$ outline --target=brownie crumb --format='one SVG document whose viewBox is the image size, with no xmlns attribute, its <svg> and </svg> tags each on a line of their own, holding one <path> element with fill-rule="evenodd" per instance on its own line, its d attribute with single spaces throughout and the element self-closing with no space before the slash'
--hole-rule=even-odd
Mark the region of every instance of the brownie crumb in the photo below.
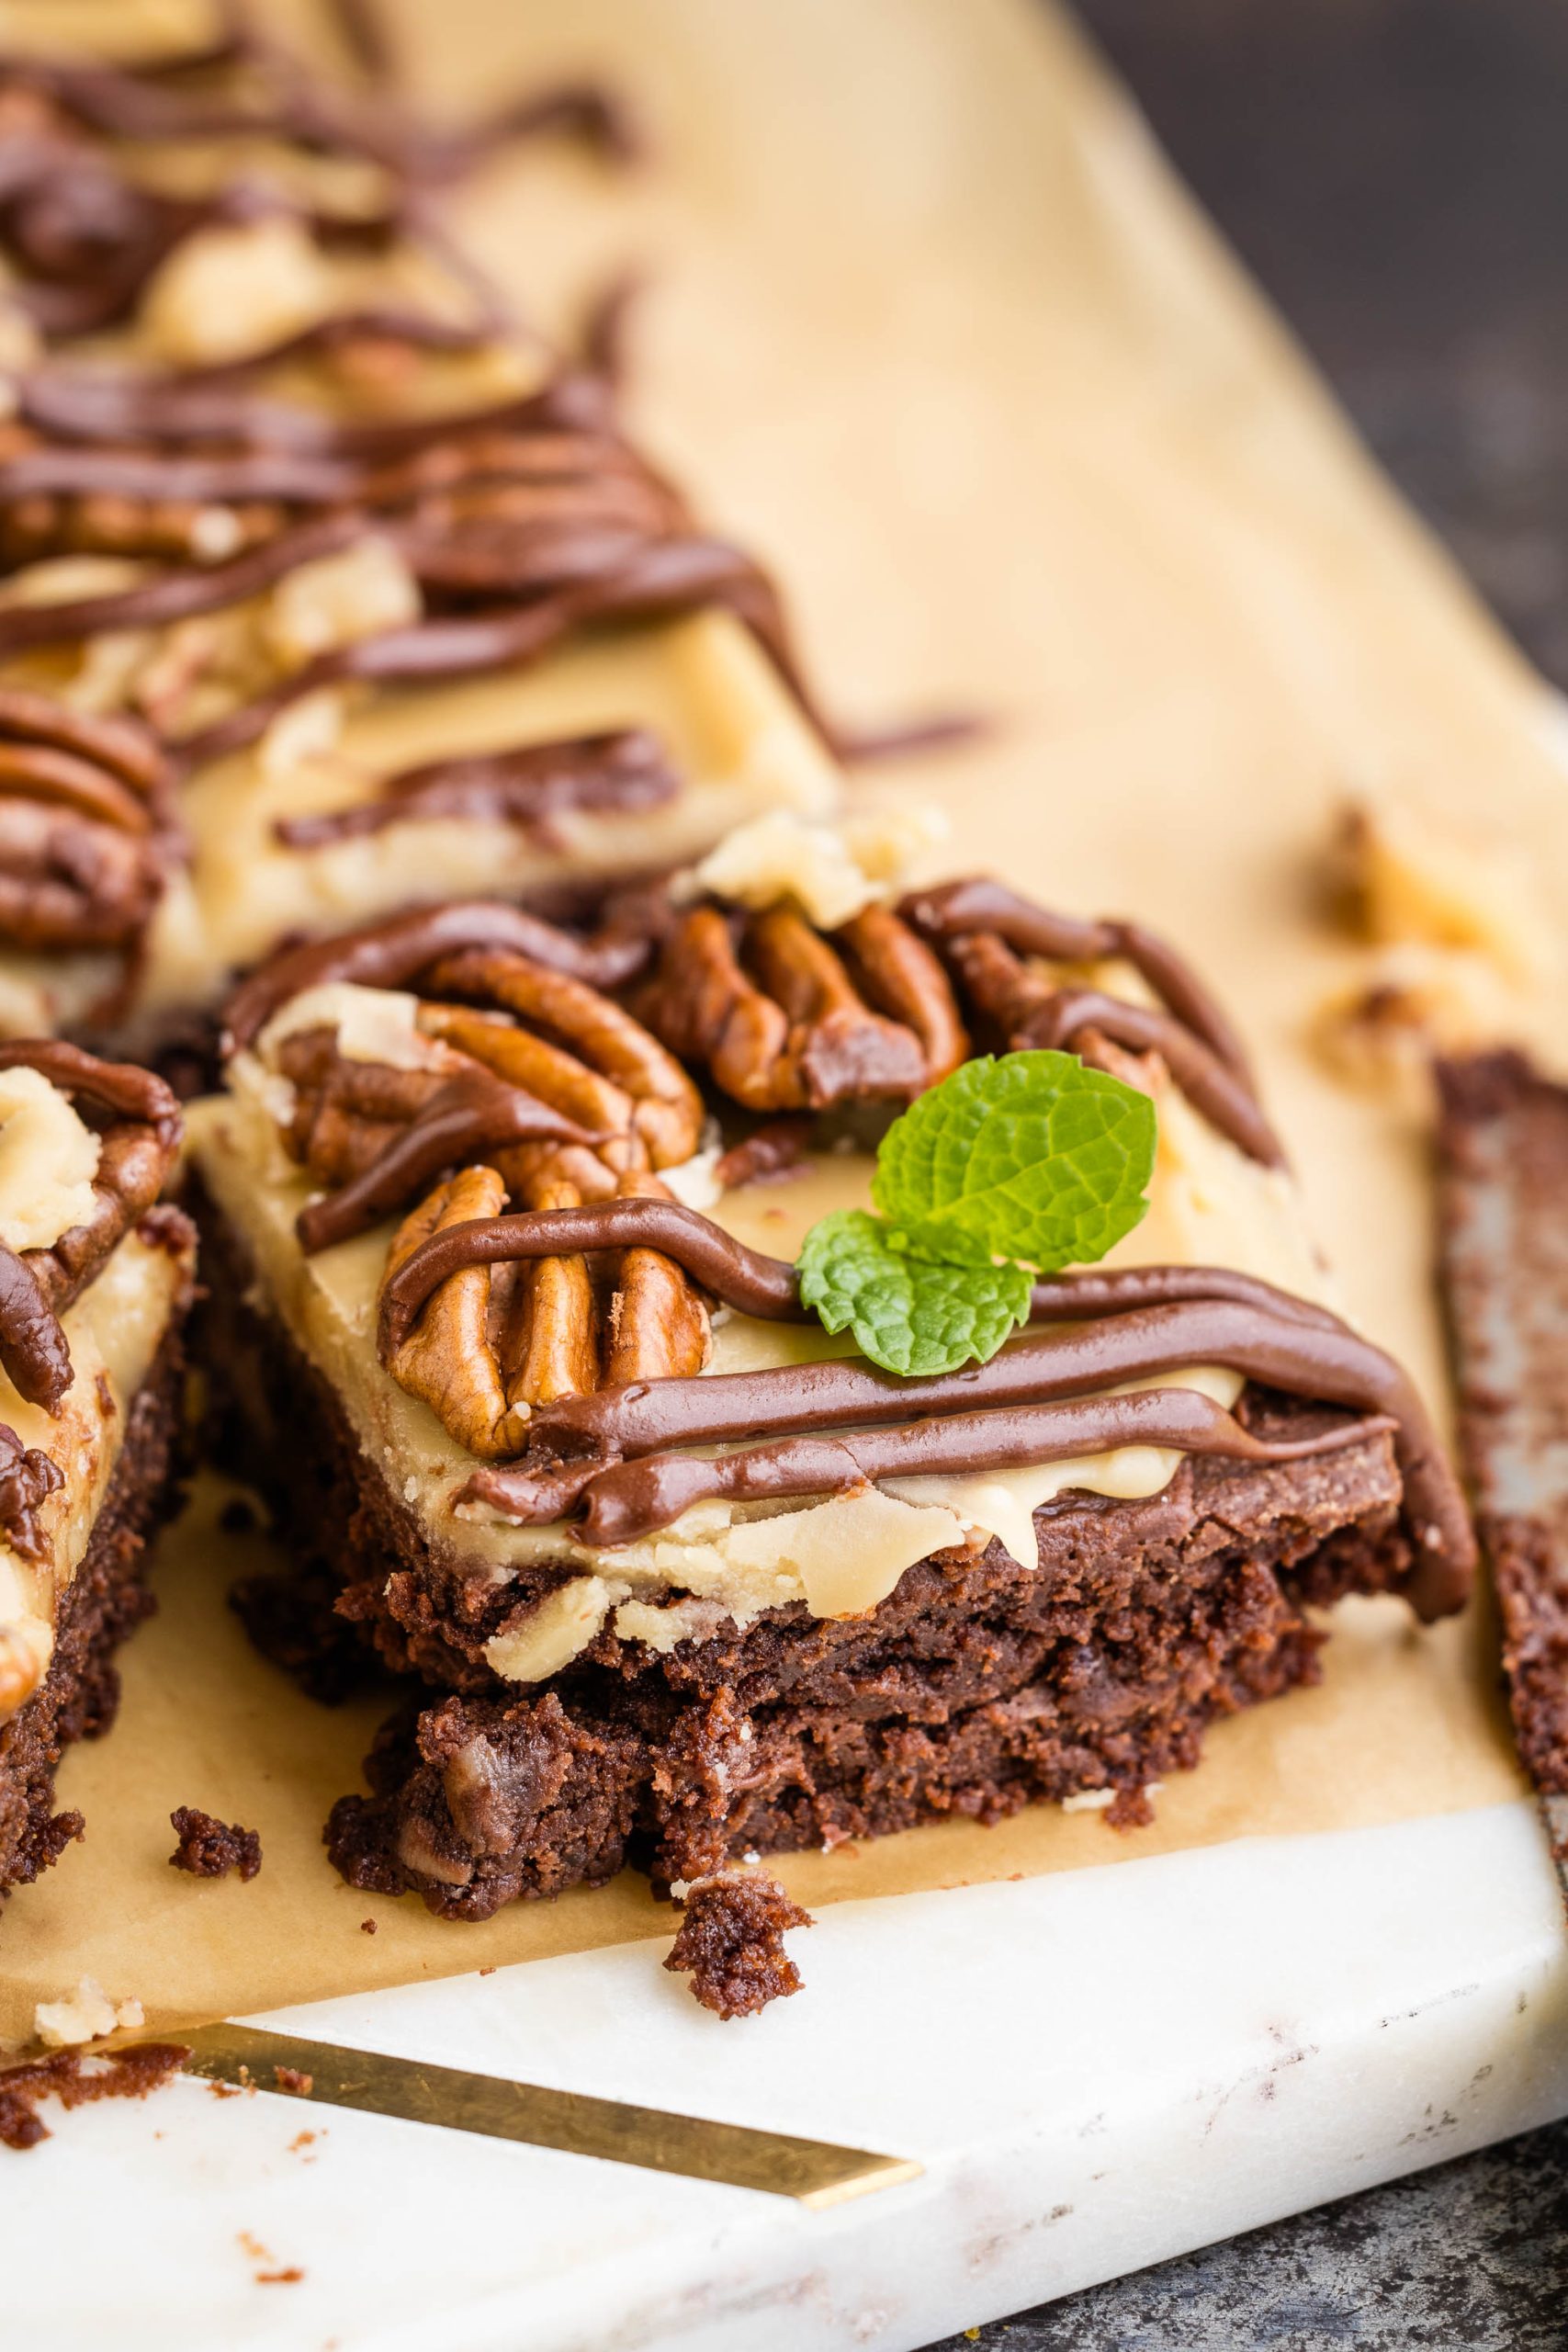
<svg viewBox="0 0 1568 2352">
<path fill-rule="evenodd" d="M 190 2055 L 187 2047 L 149 2041 L 90 2059 L 70 2049 L 58 2051 L 0 2074 L 0 2143 L 17 2151 L 28 2149 L 51 2135 L 36 2112 L 38 2101 L 52 2095 L 68 2109 L 106 2098 L 143 2098 L 181 2071 Z"/>
<path fill-rule="evenodd" d="M 310 2097 L 313 2089 L 313 2077 L 311 2074 L 285 2064 L 276 2064 L 273 2071 L 278 2091 L 299 2097 Z"/>
<path fill-rule="evenodd" d="M 171 1814 L 170 1818 L 180 1842 L 169 1860 L 172 1866 L 201 1878 L 219 1878 L 234 1870 L 244 1883 L 254 1879 L 263 1864 L 260 1834 L 236 1825 L 229 1826 L 196 1807 L 181 1806 Z"/>
<path fill-rule="evenodd" d="M 803 1983 L 797 1969 L 782 1946 L 784 1931 L 814 1924 L 810 1915 L 793 1902 L 775 1882 L 761 1876 L 726 1876 L 699 1883 L 688 1892 L 681 1924 L 664 1966 L 674 1973 L 690 1973 L 694 1998 L 725 2019 L 758 2012 L 772 1999 L 796 1993 Z"/>
<path fill-rule="evenodd" d="M 1124 1832 L 1150 1826 L 1155 1818 L 1155 1812 L 1147 1788 L 1140 1786 L 1120 1788 L 1102 1815 L 1106 1825 L 1113 1829 Z"/>
<path fill-rule="evenodd" d="M 360 1932 L 373 1937 L 378 1931 L 378 1921 L 373 1917 L 367 1917 L 360 1922 Z"/>
</svg>

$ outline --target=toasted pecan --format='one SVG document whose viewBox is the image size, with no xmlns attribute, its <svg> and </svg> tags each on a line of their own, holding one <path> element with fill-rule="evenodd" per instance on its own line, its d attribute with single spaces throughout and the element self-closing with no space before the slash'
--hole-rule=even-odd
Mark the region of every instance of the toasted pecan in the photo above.
<svg viewBox="0 0 1568 2352">
<path fill-rule="evenodd" d="M 493 1460 L 519 1450 L 528 1414 L 509 1400 L 490 1329 L 491 1273 L 486 1267 L 467 1267 L 453 1274 L 429 1297 L 411 1331 L 394 1351 L 388 1367 L 400 1386 L 428 1403 L 450 1432 L 473 1453 Z M 471 1219 L 498 1215 L 506 1199 L 502 1180 L 491 1167 L 469 1166 L 436 1187 L 400 1225 L 388 1256 L 389 1273 L 431 1235 Z"/>
<path fill-rule="evenodd" d="M 745 1107 L 760 1114 L 826 1108 L 850 1100 L 909 1100 L 929 1080 L 927 1039 L 906 1019 L 887 1017 L 866 1002 L 834 946 L 789 907 L 773 907 L 747 923 L 739 954 L 728 919 L 715 907 L 698 906 L 678 920 L 665 944 L 658 971 L 637 1000 L 643 1017 L 674 1052 L 706 1063 L 720 1088 Z M 868 929 L 854 934 L 852 947 L 868 973 L 874 968 L 884 1001 L 919 1012 L 923 1029 L 940 1054 L 951 1053 L 957 1013 L 931 984 L 919 944 L 910 939 L 896 965 L 887 939 Z"/>
<path fill-rule="evenodd" d="M 513 951 L 465 949 L 437 963 L 428 978 L 432 990 L 495 1003 L 558 1039 L 632 1100 L 632 1129 L 643 1137 L 655 1168 L 675 1165 L 692 1157 L 700 1143 L 703 1117 L 700 1094 L 678 1061 L 639 1022 L 600 990 Z"/>
</svg>

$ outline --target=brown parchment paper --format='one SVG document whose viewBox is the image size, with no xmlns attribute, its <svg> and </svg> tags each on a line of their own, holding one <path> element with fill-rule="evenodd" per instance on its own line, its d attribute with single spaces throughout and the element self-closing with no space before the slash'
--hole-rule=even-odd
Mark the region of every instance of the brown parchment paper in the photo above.
<svg viewBox="0 0 1568 2352">
<path fill-rule="evenodd" d="M 579 0 L 570 12 L 494 0 L 403 0 L 401 17 L 423 87 L 455 101 L 531 73 L 605 66 L 640 96 L 660 145 L 658 167 L 629 190 L 570 159 L 520 158 L 468 199 L 468 233 L 510 283 L 553 316 L 630 254 L 653 273 L 638 335 L 637 420 L 716 516 L 773 554 L 836 705 L 865 719 L 958 702 L 998 716 L 992 741 L 877 784 L 942 802 L 953 819 L 953 867 L 988 865 L 1073 909 L 1140 912 L 1193 950 L 1250 1033 L 1352 1311 L 1441 1395 L 1423 1139 L 1405 1117 L 1328 1080 L 1305 1050 L 1304 1023 L 1349 956 L 1318 917 L 1312 880 L 1330 808 L 1348 788 L 1385 788 L 1434 809 L 1472 810 L 1529 842 L 1550 912 L 1568 916 L 1568 786 L 1548 750 L 1548 698 L 1362 457 L 1301 359 L 1169 178 L 1134 117 L 1060 18 L 1025 0 Z M 355 1784 L 376 1710 L 319 1711 L 250 1655 L 222 1594 L 261 1544 L 218 1529 L 218 1484 L 209 1480 L 161 1553 L 162 1613 L 126 1653 L 123 1714 L 110 1739 L 67 1759 L 59 1794 L 87 1814 L 87 1840 L 7 1906 L 0 1934 L 0 2035 L 25 2036 L 34 2004 L 88 1972 L 161 2026 L 656 1933 L 668 1919 L 636 1880 L 463 1928 L 341 1886 L 318 1842 L 330 1801 Z M 1103 1863 L 1252 1834 L 1311 1832 L 1484 1804 L 1523 1789 L 1495 1697 L 1495 1639 L 1483 1611 L 1423 1634 L 1395 1603 L 1362 1602 L 1337 1611 L 1325 1684 L 1216 1728 L 1201 1770 L 1165 1787 L 1155 1826 L 1127 1838 L 1047 1807 L 990 1832 L 953 1824 L 783 1868 L 807 1904 Z M 168 1870 L 170 1808 L 189 1802 L 261 1830 L 266 1861 L 254 1883 L 197 1884 Z"/>
</svg>

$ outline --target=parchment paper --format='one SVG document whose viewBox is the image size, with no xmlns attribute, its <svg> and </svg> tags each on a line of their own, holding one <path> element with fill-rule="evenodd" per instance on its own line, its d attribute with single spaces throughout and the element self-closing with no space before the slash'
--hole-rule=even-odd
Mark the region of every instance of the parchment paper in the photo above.
<svg viewBox="0 0 1568 2352">
<path fill-rule="evenodd" d="M 771 552 L 795 599 L 810 654 L 839 706 L 865 719 L 955 701 L 998 715 L 987 746 L 902 771 L 892 787 L 943 801 L 953 816 L 953 869 L 989 865 L 1070 909 L 1138 911 L 1190 947 L 1243 1019 L 1354 1315 L 1441 1395 L 1423 1139 L 1406 1117 L 1330 1081 L 1305 1049 L 1304 1024 L 1348 955 L 1318 917 L 1313 879 L 1330 808 L 1353 786 L 1484 818 L 1529 842 L 1551 914 L 1568 916 L 1568 787 L 1547 750 L 1547 697 L 1364 459 L 1290 345 L 1168 176 L 1139 125 L 1057 17 L 1021 0 L 581 0 L 569 14 L 496 0 L 403 1 L 423 85 L 452 99 L 533 73 L 604 64 L 641 96 L 660 144 L 658 167 L 632 192 L 565 158 L 509 164 L 468 201 L 468 233 L 515 287 L 555 313 L 630 253 L 653 269 L 636 368 L 638 420 L 715 515 Z M 33 2004 L 89 1972 L 161 2026 L 653 1933 L 668 1919 L 635 1880 L 465 1928 L 341 1886 L 318 1843 L 329 1803 L 356 1781 L 376 1711 L 321 1712 L 251 1656 L 221 1595 L 256 1547 L 216 1529 L 217 1484 L 162 1549 L 162 1615 L 126 1653 L 124 1713 L 110 1739 L 67 1760 L 59 1794 L 88 1815 L 87 1842 L 8 1905 L 0 1932 L 0 2035 L 25 2035 Z M 1045 1807 L 992 1832 L 956 1824 L 784 1865 L 783 1876 L 807 1904 L 1117 1860 L 1250 1834 L 1308 1832 L 1488 1804 L 1523 1789 L 1495 1695 L 1495 1638 L 1483 1612 L 1422 1634 L 1396 1603 L 1359 1602 L 1337 1611 L 1326 1683 L 1216 1728 L 1201 1769 L 1166 1786 L 1154 1828 L 1127 1837 Z M 266 1861 L 254 1883 L 197 1884 L 166 1869 L 169 1809 L 187 1802 L 261 1829 Z"/>
</svg>

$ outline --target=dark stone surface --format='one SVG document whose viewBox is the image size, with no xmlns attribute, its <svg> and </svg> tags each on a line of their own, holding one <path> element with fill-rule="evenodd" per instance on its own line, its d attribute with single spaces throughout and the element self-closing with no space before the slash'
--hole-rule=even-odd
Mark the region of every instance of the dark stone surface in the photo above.
<svg viewBox="0 0 1568 2352">
<path fill-rule="evenodd" d="M 1364 2352 L 1562 2352 L 1568 2342 L 1568 2125 L 1563 2123 L 1391 2186 L 945 2341 L 932 2352 L 1321 2352 L 1347 2346 Z"/>
<path fill-rule="evenodd" d="M 1568 213 L 1568 9 L 1558 0 L 1077 0 L 1078 12 L 1134 89 L 1179 168 L 1314 353 L 1373 448 L 1542 669 L 1568 686 L 1568 323 L 1562 225 Z"/>
<path fill-rule="evenodd" d="M 1568 687 L 1568 7 L 1560 0 L 1077 0 L 1079 12 L 1130 84 L 1180 170 L 1312 349 L 1373 448 L 1543 671 Z M 1353 2346 L 1356 2352 L 1563 2352 L 1568 2344 L 1568 2123 L 943 2343 L 942 2352 L 1263 2352 Z"/>
</svg>

